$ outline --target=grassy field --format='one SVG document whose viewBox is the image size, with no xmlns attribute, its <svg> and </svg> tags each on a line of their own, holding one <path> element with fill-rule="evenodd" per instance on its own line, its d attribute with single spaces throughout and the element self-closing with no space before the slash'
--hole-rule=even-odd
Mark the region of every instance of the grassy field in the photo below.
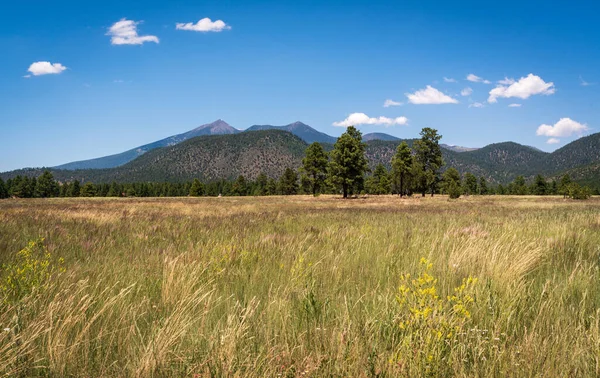
<svg viewBox="0 0 600 378">
<path fill-rule="evenodd" d="M 591 377 L 600 376 L 600 198 L 577 202 L 555 197 L 473 197 L 450 201 L 445 197 L 402 199 L 386 196 L 344 201 L 338 198 L 293 196 L 254 198 L 101 199 L 0 200 L 0 261 L 3 265 L 0 329 L 0 374 L 31 376 L 139 376 L 338 377 L 407 376 Z"/>
</svg>

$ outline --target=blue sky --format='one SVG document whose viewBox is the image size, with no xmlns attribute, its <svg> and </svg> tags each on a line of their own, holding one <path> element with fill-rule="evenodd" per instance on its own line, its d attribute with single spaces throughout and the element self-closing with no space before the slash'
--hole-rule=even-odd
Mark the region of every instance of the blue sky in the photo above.
<svg viewBox="0 0 600 378">
<path fill-rule="evenodd" d="M 93 1 L 36 1 L 4 3 L 0 18 L 0 46 L 5 53 L 0 62 L 0 171 L 33 166 L 49 166 L 116 153 L 222 118 L 240 130 L 255 124 L 283 125 L 299 120 L 333 136 L 341 135 L 346 124 L 359 122 L 362 132 L 383 132 L 406 138 L 416 137 L 422 127 L 438 128 L 444 143 L 475 147 L 509 140 L 551 151 L 583 135 L 598 132 L 600 113 L 600 29 L 596 26 L 600 7 L 593 1 L 514 1 L 492 2 L 402 1 Z M 108 30 L 121 20 L 132 21 L 111 34 Z M 213 31 L 177 30 L 176 24 L 193 23 L 181 28 Z M 403 105 L 383 107 L 386 99 Z M 208 17 L 212 23 L 195 24 Z"/>
</svg>

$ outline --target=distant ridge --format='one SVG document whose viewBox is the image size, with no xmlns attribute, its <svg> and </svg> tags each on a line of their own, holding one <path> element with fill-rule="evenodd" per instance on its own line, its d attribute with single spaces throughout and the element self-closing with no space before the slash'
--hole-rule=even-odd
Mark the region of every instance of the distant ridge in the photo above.
<svg viewBox="0 0 600 378">
<path fill-rule="evenodd" d="M 282 126 L 264 125 L 254 125 L 248 128 L 246 131 L 271 130 L 278 130 L 287 131 L 299 137 L 304 141 L 309 144 L 315 142 L 324 143 L 328 143 L 333 144 L 338 139 L 324 133 L 320 132 L 309 126 L 301 122 L 298 121 L 291 124 L 286 125 Z"/>
<path fill-rule="evenodd" d="M 149 151 L 158 148 L 175 145 L 191 138 L 204 135 L 222 135 L 235 134 L 241 132 L 220 119 L 211 123 L 202 125 L 190 131 L 165 138 L 158 141 L 143 145 L 121 153 L 98 158 L 73 162 L 53 167 L 56 169 L 68 170 L 91 169 L 97 169 L 114 168 L 120 166 L 129 162 Z"/>
<path fill-rule="evenodd" d="M 456 152 L 465 152 L 474 151 L 478 149 L 479 148 L 474 148 L 458 146 L 445 144 L 440 144 L 440 147 Z"/>
<path fill-rule="evenodd" d="M 374 140 L 391 141 L 397 141 L 401 139 L 388 134 L 382 133 L 369 133 L 363 135 L 363 141 L 367 142 L 370 141 Z"/>
</svg>

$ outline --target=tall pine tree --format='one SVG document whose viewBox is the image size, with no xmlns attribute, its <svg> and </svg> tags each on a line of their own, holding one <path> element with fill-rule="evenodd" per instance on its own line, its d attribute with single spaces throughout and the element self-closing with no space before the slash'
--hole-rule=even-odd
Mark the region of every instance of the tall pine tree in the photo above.
<svg viewBox="0 0 600 378">
<path fill-rule="evenodd" d="M 338 138 L 330 155 L 331 159 L 328 168 L 329 179 L 331 184 L 342 190 L 343 198 L 348 198 L 349 191 L 358 183 L 362 181 L 364 173 L 368 170 L 368 162 L 365 155 L 365 149 L 366 145 L 362 141 L 362 133 L 353 126 L 349 126 L 346 131 Z"/>
</svg>

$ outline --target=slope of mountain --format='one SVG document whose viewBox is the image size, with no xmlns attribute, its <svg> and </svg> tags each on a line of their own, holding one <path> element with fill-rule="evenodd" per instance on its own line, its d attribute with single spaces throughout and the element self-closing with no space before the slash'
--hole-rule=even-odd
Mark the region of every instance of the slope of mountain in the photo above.
<svg viewBox="0 0 600 378">
<path fill-rule="evenodd" d="M 450 145 L 441 143 L 440 146 L 441 147 L 445 149 L 450 150 L 456 152 L 467 152 L 477 150 L 478 148 L 463 147 L 463 146 Z"/>
<path fill-rule="evenodd" d="M 597 133 L 578 139 L 566 145 L 550 154 L 550 159 L 546 167 L 547 169 L 562 170 L 567 170 L 592 164 L 600 161 L 600 133 Z"/>
<path fill-rule="evenodd" d="M 245 130 L 246 131 L 273 130 L 278 130 L 287 131 L 297 136 L 307 143 L 310 144 L 314 142 L 325 143 L 329 143 L 333 144 L 338 139 L 321 132 L 320 132 L 309 126 L 303 123 L 298 121 L 288 125 L 283 126 L 261 125 L 254 125 Z"/>
<path fill-rule="evenodd" d="M 397 141 L 401 139 L 388 134 L 382 133 L 369 133 L 363 135 L 363 141 L 366 142 L 374 140 L 391 141 Z"/>
<path fill-rule="evenodd" d="M 158 148 L 177 144 L 194 137 L 205 135 L 214 135 L 235 134 L 241 131 L 232 127 L 224 121 L 219 119 L 213 123 L 202 125 L 190 131 L 180 134 L 168 137 L 158 141 L 141 146 L 135 148 L 121 153 L 103 157 L 87 160 L 73 162 L 54 167 L 56 169 L 70 170 L 87 169 L 98 169 L 118 167 L 131 161 L 151 150 Z"/>
</svg>

